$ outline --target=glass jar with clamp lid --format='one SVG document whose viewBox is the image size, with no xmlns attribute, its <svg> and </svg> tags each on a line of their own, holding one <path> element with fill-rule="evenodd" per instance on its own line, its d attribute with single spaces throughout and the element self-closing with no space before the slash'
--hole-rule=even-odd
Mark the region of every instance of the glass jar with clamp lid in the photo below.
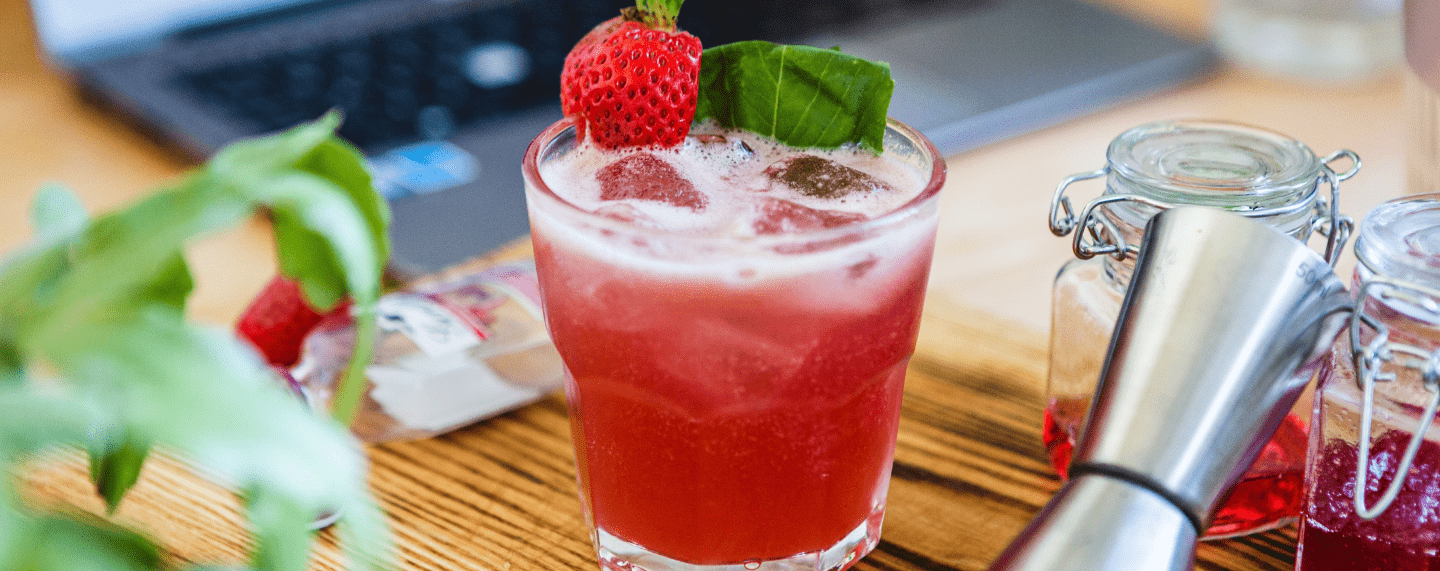
<svg viewBox="0 0 1440 571">
<path fill-rule="evenodd" d="M 1297 569 L 1320 571 L 1432 569 L 1440 565 L 1440 466 L 1440 429 L 1433 421 L 1440 402 L 1440 193 L 1401 198 L 1380 205 L 1363 220 L 1354 248 L 1358 262 L 1354 277 L 1355 310 L 1348 335 L 1342 335 L 1332 347 L 1330 363 L 1321 370 L 1312 429 Z"/>
<path fill-rule="evenodd" d="M 1354 223 L 1338 212 L 1339 184 L 1360 169 L 1359 156 L 1345 149 L 1321 158 L 1300 141 L 1268 129 L 1231 122 L 1194 120 L 1150 123 L 1127 130 L 1109 144 L 1105 168 L 1069 176 L 1057 186 L 1050 206 L 1049 229 L 1058 236 L 1070 235 L 1076 257 L 1059 271 L 1053 289 L 1049 371 L 1047 381 L 1044 440 L 1053 465 L 1065 477 L 1072 449 L 1082 430 L 1147 220 L 1161 209 L 1181 205 L 1208 206 L 1258 219 L 1304 243 L 1317 233 L 1325 238 L 1325 257 L 1334 265 Z M 1308 416 L 1290 416 L 1219 512 L 1206 538 L 1223 537 L 1269 529 L 1291 520 L 1298 512 Z M 1065 191 L 1074 182 L 1104 178 L 1106 190 L 1077 213 Z M 1340 160 L 1350 167 L 1338 173 L 1330 165 Z"/>
</svg>

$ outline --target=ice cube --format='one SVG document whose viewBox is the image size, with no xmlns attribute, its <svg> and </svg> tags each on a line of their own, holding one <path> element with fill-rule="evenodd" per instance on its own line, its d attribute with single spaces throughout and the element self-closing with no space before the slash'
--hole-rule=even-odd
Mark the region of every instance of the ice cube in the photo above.
<svg viewBox="0 0 1440 571">
<path fill-rule="evenodd" d="M 810 155 L 802 155 L 784 159 L 766 168 L 765 173 L 772 179 L 803 195 L 820 198 L 839 198 L 854 192 L 869 192 L 882 189 L 889 190 L 889 185 L 865 173 L 855 169 L 821 157 Z"/>
<path fill-rule="evenodd" d="M 755 152 L 744 140 L 737 138 L 732 139 L 723 135 L 711 134 L 700 134 L 687 137 L 687 146 L 704 154 L 711 161 L 725 161 L 731 164 L 739 164 L 744 163 L 754 158 Z"/>
<path fill-rule="evenodd" d="M 627 156 L 608 165 L 597 172 L 596 177 L 601 186 L 601 199 L 606 201 L 630 199 L 660 202 L 697 211 L 704 209 L 708 202 L 708 198 L 694 187 L 693 183 L 681 176 L 671 164 L 651 153 L 643 152 Z"/>
<path fill-rule="evenodd" d="M 762 408 L 770 405 L 790 379 L 801 373 L 807 356 L 819 341 L 816 337 L 802 341 L 773 336 L 774 331 L 762 325 L 763 321 L 695 316 L 686 320 L 683 327 L 664 332 L 663 348 L 650 355 L 655 367 L 672 378 L 686 381 L 666 386 L 670 404 L 696 418 L 739 413 L 748 407 Z"/>
<path fill-rule="evenodd" d="M 847 271 L 849 278 L 853 280 L 858 280 L 862 278 L 867 274 L 879 263 L 879 259 L 871 253 L 862 261 L 849 266 Z"/>
<path fill-rule="evenodd" d="M 595 214 L 644 227 L 659 227 L 660 225 L 651 217 L 642 212 L 632 204 L 622 203 L 608 203 L 594 210 Z"/>
<path fill-rule="evenodd" d="M 866 220 L 866 215 L 858 213 L 829 210 L 821 210 L 812 208 L 786 200 L 770 198 L 761 203 L 758 214 L 754 222 L 755 234 L 766 235 L 812 231 L 843 226 Z"/>
<path fill-rule="evenodd" d="M 722 135 L 710 134 L 693 134 L 688 137 L 689 142 L 701 145 L 708 145 L 725 144 L 728 142 L 728 138 Z"/>
</svg>

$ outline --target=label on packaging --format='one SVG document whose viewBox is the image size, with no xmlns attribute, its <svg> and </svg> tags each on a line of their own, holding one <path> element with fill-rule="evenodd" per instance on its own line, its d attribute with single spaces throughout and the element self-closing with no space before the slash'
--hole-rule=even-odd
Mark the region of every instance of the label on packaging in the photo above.
<svg viewBox="0 0 1440 571">
<path fill-rule="evenodd" d="M 447 308 L 425 295 L 408 293 L 394 293 L 382 297 L 376 304 L 377 320 L 381 330 L 400 332 L 409 338 L 426 355 L 436 357 L 463 351 L 480 345 L 484 339 L 482 332 Z"/>
</svg>

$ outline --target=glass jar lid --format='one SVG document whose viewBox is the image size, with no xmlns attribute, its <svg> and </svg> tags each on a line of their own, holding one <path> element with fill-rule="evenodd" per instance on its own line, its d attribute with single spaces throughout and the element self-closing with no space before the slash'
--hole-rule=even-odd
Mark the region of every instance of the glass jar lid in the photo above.
<svg viewBox="0 0 1440 571">
<path fill-rule="evenodd" d="M 1375 274 L 1435 287 L 1440 284 L 1440 194 L 1423 194 L 1395 199 L 1377 206 L 1362 221 L 1355 245 L 1356 256 L 1366 270 Z"/>
<path fill-rule="evenodd" d="M 1286 210 L 1313 201 L 1323 164 L 1310 148 L 1299 141 L 1275 131 L 1234 122 L 1203 120 L 1182 120 L 1151 123 L 1131 128 L 1112 141 L 1107 151 L 1109 166 L 1123 188 L 1111 189 L 1115 192 L 1132 192 L 1170 203 L 1210 206 L 1243 213 L 1276 209 Z"/>
</svg>

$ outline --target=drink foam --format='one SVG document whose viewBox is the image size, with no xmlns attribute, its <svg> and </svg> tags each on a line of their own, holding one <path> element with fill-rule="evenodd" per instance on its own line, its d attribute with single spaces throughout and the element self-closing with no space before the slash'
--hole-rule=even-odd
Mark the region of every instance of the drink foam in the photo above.
<svg viewBox="0 0 1440 571">
<path fill-rule="evenodd" d="M 866 220 L 891 212 L 908 203 L 924 189 L 929 172 L 921 173 L 887 154 L 876 155 L 865 150 L 846 148 L 835 150 L 796 149 L 745 131 L 710 129 L 699 126 L 680 148 L 648 151 L 673 167 L 676 173 L 707 198 L 702 209 L 656 200 L 636 199 L 606 200 L 598 172 L 636 151 L 606 151 L 584 143 L 561 159 L 543 164 L 539 172 L 552 191 L 569 203 L 587 212 L 616 212 L 618 202 L 626 205 L 644 226 L 688 234 L 743 237 L 756 236 L 758 218 L 766 204 L 780 199 L 817 211 L 862 215 Z M 819 196 L 795 188 L 767 174 L 766 169 L 798 157 L 817 157 L 862 173 L 872 179 L 871 189 L 851 191 L 841 196 Z"/>
<path fill-rule="evenodd" d="M 579 214 L 559 205 L 529 185 L 532 231 L 550 242 L 617 268 L 628 268 L 657 277 L 712 280 L 738 285 L 823 272 L 837 276 L 830 286 L 836 298 L 854 299 L 860 290 L 887 291 L 919 255 L 928 256 L 937 220 L 937 206 L 933 200 L 902 216 L 903 220 L 860 226 L 866 230 L 849 233 L 840 224 L 858 224 L 903 209 L 928 187 L 931 158 L 904 155 L 911 149 L 889 150 L 879 156 L 862 149 L 817 150 L 791 148 L 752 133 L 696 128 L 680 149 L 644 151 L 660 158 L 704 196 L 700 209 L 688 194 L 674 203 L 633 198 L 606 201 L 599 171 L 637 152 L 607 152 L 579 142 L 539 161 L 538 175 L 559 200 L 600 217 Z M 767 168 L 799 156 L 815 156 L 862 172 L 875 188 L 828 196 L 814 196 L 789 187 L 764 172 Z M 821 213 L 825 228 L 783 228 L 782 234 L 772 236 L 775 226 L 761 224 L 759 218 L 777 200 Z M 779 211 L 793 214 L 794 207 Z"/>
</svg>

